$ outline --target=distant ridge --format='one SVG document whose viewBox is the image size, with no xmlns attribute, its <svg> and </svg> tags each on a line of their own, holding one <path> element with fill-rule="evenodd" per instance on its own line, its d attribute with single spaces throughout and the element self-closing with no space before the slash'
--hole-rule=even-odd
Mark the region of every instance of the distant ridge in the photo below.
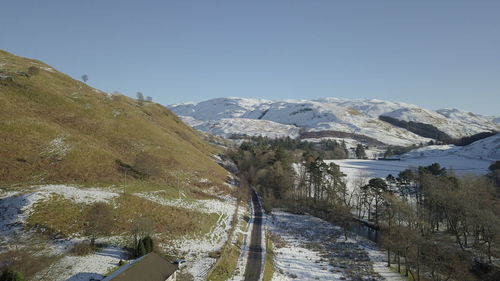
<svg viewBox="0 0 500 281">
<path fill-rule="evenodd" d="M 168 107 L 194 128 L 227 137 L 234 135 L 244 135 L 283 136 L 298 137 L 297 131 L 301 133 L 331 131 L 365 136 L 388 145 L 408 146 L 414 144 L 427 143 L 434 140 L 453 139 L 459 139 L 486 132 L 495 132 L 500 131 L 499 125 L 479 115 L 456 109 L 429 110 L 412 104 L 372 99 L 367 100 L 331 98 L 326 98 L 311 100 L 293 100 L 289 99 L 273 101 L 269 100 L 240 98 L 233 97 L 212 99 L 197 103 L 176 104 Z M 417 124 L 420 129 L 405 127 L 405 124 Z M 273 127 L 272 134 L 267 133 L 269 127 Z M 244 119 L 245 125 L 241 126 Z"/>
</svg>

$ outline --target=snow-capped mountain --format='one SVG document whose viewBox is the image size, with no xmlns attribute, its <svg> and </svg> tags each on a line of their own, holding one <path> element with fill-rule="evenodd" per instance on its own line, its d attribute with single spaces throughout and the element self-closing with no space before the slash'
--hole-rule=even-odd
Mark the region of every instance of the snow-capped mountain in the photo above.
<svg viewBox="0 0 500 281">
<path fill-rule="evenodd" d="M 299 130 L 314 132 L 323 131 L 337 131 L 367 136 L 392 145 L 408 145 L 428 142 L 430 139 L 419 136 L 403 128 L 397 127 L 386 122 L 379 120 L 379 115 L 388 116 L 403 121 L 410 121 L 434 125 L 439 130 L 454 138 L 458 138 L 486 131 L 500 131 L 499 125 L 475 114 L 453 109 L 446 109 L 435 111 L 426 109 L 407 103 L 376 100 L 356 100 L 333 98 L 327 98 L 312 100 L 284 100 L 274 101 L 259 99 L 233 98 L 218 98 L 196 103 L 189 103 L 167 106 L 192 126 L 198 129 L 225 136 L 232 134 L 238 134 L 276 136 L 288 135 L 294 137 L 298 135 Z"/>
</svg>

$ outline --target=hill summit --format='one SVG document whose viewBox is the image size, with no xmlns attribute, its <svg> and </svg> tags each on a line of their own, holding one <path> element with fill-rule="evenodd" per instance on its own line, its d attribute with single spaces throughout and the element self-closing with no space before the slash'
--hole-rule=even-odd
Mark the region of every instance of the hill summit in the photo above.
<svg viewBox="0 0 500 281">
<path fill-rule="evenodd" d="M 42 62 L 17 56 L 0 50 L 0 184 L 12 184 L 71 183 L 113 184 L 136 180 L 148 180 L 158 182 L 168 182 L 178 179 L 179 175 L 186 177 L 196 174 L 221 185 L 228 173 L 213 161 L 211 155 L 217 153 L 218 149 L 203 140 L 200 133 L 187 126 L 174 114 L 163 106 L 152 102 L 140 101 L 118 94 L 108 94 L 93 88 L 62 73 Z"/>
</svg>

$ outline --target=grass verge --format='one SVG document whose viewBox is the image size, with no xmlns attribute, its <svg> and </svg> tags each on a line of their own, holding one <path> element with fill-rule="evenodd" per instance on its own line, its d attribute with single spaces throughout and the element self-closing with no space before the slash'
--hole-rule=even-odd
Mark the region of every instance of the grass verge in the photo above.
<svg viewBox="0 0 500 281">
<path fill-rule="evenodd" d="M 243 239 L 240 233 L 236 240 L 236 244 L 232 244 L 233 236 L 236 234 L 235 229 L 239 226 L 243 226 L 238 221 L 238 209 L 241 207 L 238 205 L 235 212 L 230 233 L 229 238 L 224 247 L 218 260 L 206 280 L 213 281 L 219 281 L 226 280 L 233 276 L 235 272 L 241 251 L 241 247 L 243 243 Z"/>
<path fill-rule="evenodd" d="M 266 262 L 265 267 L 263 280 L 266 281 L 271 281 L 273 277 L 274 273 L 274 259 L 273 244 L 272 239 L 273 238 L 268 235 L 266 235 Z"/>
</svg>

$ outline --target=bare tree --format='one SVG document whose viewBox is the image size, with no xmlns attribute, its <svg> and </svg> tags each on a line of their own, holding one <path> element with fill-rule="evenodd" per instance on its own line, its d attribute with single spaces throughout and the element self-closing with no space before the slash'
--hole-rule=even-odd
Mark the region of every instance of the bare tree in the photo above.
<svg viewBox="0 0 500 281">
<path fill-rule="evenodd" d="M 89 79 L 87 74 L 83 74 L 81 77 L 82 81 L 86 83 L 88 80 Z"/>
<path fill-rule="evenodd" d="M 144 217 L 137 217 L 133 219 L 133 220 L 129 230 L 132 237 L 132 242 L 133 244 L 131 248 L 136 249 L 140 240 L 141 240 L 147 236 L 151 236 L 153 234 L 154 230 L 154 224 L 152 220 L 148 218 Z M 135 252 L 134 255 L 137 255 L 137 252 Z"/>
<path fill-rule="evenodd" d="M 137 95 L 137 99 L 140 105 L 142 105 L 144 101 L 144 96 L 142 92 L 137 92 L 136 97 Z"/>
<path fill-rule="evenodd" d="M 154 99 L 150 96 L 147 96 L 146 99 L 148 102 L 152 102 L 153 100 Z"/>
<path fill-rule="evenodd" d="M 86 226 L 85 233 L 91 236 L 91 245 L 94 246 L 96 238 L 101 235 L 106 235 L 110 233 L 113 227 L 114 221 L 111 208 L 108 204 L 101 202 L 96 202 L 91 208 L 88 212 L 86 218 Z"/>
</svg>

